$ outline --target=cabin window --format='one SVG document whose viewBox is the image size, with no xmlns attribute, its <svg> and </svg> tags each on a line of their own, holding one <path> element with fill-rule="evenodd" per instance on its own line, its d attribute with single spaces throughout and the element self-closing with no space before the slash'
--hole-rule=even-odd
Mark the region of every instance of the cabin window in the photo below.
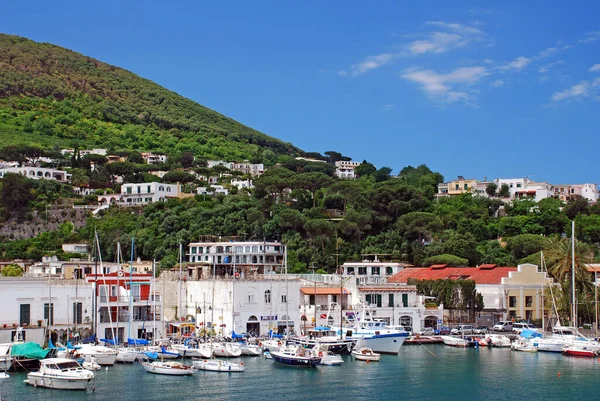
<svg viewBox="0 0 600 401">
<path fill-rule="evenodd" d="M 48 319 L 47 320 L 49 326 L 54 324 L 54 304 L 52 303 L 45 303 L 44 306 L 44 319 Z"/>
<path fill-rule="evenodd" d="M 264 294 L 265 303 L 270 304 L 271 302 L 271 292 L 270 290 L 266 290 Z"/>
<path fill-rule="evenodd" d="M 20 304 L 20 324 L 26 323 L 29 324 L 30 322 L 30 304 Z"/>
</svg>

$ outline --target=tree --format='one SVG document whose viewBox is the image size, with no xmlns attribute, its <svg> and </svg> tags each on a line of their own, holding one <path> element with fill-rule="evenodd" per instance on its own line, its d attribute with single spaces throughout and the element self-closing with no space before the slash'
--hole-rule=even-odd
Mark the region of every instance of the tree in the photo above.
<svg viewBox="0 0 600 401">
<path fill-rule="evenodd" d="M 364 160 L 360 165 L 355 168 L 355 174 L 359 177 L 370 175 L 372 175 L 377 171 L 376 167 L 372 164 Z"/>
<path fill-rule="evenodd" d="M 23 271 L 20 266 L 19 266 L 15 264 L 9 264 L 2 268 L 1 275 L 4 277 L 10 277 L 23 276 Z"/>
<path fill-rule="evenodd" d="M 578 215 L 585 215 L 589 214 L 589 204 L 587 199 L 583 197 L 579 196 L 573 196 L 567 203 L 565 206 L 564 211 L 566 215 L 569 220 L 575 220 Z"/>
<path fill-rule="evenodd" d="M 513 255 L 515 259 L 520 259 L 532 254 L 536 253 L 543 249 L 546 238 L 542 236 L 538 235 L 530 234 L 522 234 L 513 237 L 506 240 L 506 247 Z"/>
<path fill-rule="evenodd" d="M 382 167 L 374 172 L 373 175 L 375 178 L 376 182 L 381 182 L 385 181 L 389 179 L 391 175 L 392 169 L 388 167 Z"/>
<path fill-rule="evenodd" d="M 34 199 L 33 186 L 30 180 L 19 174 L 7 173 L 2 180 L 0 190 L 0 204 L 3 208 L 4 213 L 6 217 L 13 216 L 20 218 L 24 216 L 29 207 L 29 203 Z"/>
<path fill-rule="evenodd" d="M 504 198 L 508 198 L 510 195 L 510 189 L 508 185 L 506 184 L 502 184 L 499 191 L 498 192 L 498 196 Z"/>
<path fill-rule="evenodd" d="M 486 190 L 487 195 L 492 198 L 496 196 L 496 192 L 498 188 L 497 184 L 492 182 L 490 182 L 486 187 L 485 192 Z"/>
<path fill-rule="evenodd" d="M 316 206 L 316 194 L 318 190 L 331 184 L 332 183 L 332 179 L 324 174 L 322 173 L 317 172 L 313 173 L 300 173 L 293 177 L 292 182 L 292 187 L 307 190 L 312 194 L 313 208 L 317 207 Z"/>
<path fill-rule="evenodd" d="M 430 266 L 436 264 L 445 264 L 449 266 L 460 267 L 468 266 L 468 260 L 451 254 L 439 254 L 441 255 L 432 256 L 428 258 L 423 261 L 423 266 Z"/>
</svg>

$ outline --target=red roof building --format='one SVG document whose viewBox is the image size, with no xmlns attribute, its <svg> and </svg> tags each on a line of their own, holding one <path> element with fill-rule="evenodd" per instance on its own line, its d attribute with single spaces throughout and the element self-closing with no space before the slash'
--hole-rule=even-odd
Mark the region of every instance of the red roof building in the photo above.
<svg viewBox="0 0 600 401">
<path fill-rule="evenodd" d="M 433 265 L 429 267 L 408 267 L 388 279 L 388 283 L 407 283 L 410 278 L 421 280 L 426 280 L 449 279 L 453 280 L 464 279 L 472 280 L 479 285 L 487 284 L 492 285 L 500 285 L 503 277 L 508 277 L 510 271 L 517 271 L 517 267 L 499 267 L 493 264 L 484 264 L 477 267 L 450 267 L 441 263 L 440 265 Z"/>
</svg>

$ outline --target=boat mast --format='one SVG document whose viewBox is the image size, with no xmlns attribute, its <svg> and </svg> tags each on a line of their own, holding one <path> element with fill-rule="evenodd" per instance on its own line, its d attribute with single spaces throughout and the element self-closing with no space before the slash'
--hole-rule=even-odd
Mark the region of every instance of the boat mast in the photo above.
<svg viewBox="0 0 600 401">
<path fill-rule="evenodd" d="M 156 262 L 154 258 L 153 261 L 153 267 L 152 265 L 153 271 L 152 291 L 153 295 L 153 339 L 156 338 L 156 334 L 157 330 L 156 325 L 156 272 L 155 274 Z"/>
<path fill-rule="evenodd" d="M 286 341 L 289 337 L 289 309 L 288 288 L 287 263 L 287 246 L 284 246 L 284 271 L 285 277 L 284 275 L 285 284 L 286 304 L 285 302 L 286 316 Z"/>
<path fill-rule="evenodd" d="M 98 254 L 96 245 L 97 237 L 95 230 L 94 241 L 94 247 L 93 251 L 94 255 L 94 277 L 95 275 L 94 284 L 94 295 L 92 299 L 93 310 L 92 313 L 92 318 L 93 334 L 94 342 L 96 342 L 97 334 L 97 316 L 98 302 L 97 298 L 98 294 Z"/>
<path fill-rule="evenodd" d="M 179 320 L 182 321 L 181 317 L 183 317 L 182 295 L 183 290 L 182 287 L 182 256 L 183 252 L 182 249 L 182 245 L 180 242 L 179 247 L 179 286 L 178 284 L 179 290 L 179 297 L 178 306 L 180 318 Z"/>
<path fill-rule="evenodd" d="M 540 265 L 542 276 L 541 302 L 542 306 L 541 311 L 542 309 L 542 334 L 544 333 L 545 329 L 545 320 L 544 305 L 545 307 L 544 300 L 544 293 L 545 281 L 544 264 L 544 260 L 543 251 L 540 251 Z"/>
<path fill-rule="evenodd" d="M 575 222 L 573 219 L 572 224 L 572 311 L 573 327 L 577 327 L 577 305 L 576 301 L 575 282 Z"/>
<path fill-rule="evenodd" d="M 134 246 L 134 237 L 132 237 L 131 251 L 130 260 L 130 269 L 129 302 L 129 308 L 128 331 L 128 338 L 134 338 L 131 335 L 131 330 L 133 315 L 133 280 L 132 276 L 133 270 Z"/>
</svg>

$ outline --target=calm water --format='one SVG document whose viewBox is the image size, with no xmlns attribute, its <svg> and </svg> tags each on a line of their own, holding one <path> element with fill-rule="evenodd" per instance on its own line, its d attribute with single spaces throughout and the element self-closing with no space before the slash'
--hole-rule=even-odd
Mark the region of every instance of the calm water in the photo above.
<svg viewBox="0 0 600 401">
<path fill-rule="evenodd" d="M 600 360 L 593 358 L 574 358 L 551 353 L 522 353 L 504 349 L 456 349 L 440 345 L 410 345 L 402 347 L 399 357 L 384 355 L 379 363 L 364 363 L 345 357 L 345 363 L 337 368 L 325 366 L 310 370 L 278 366 L 263 358 L 243 358 L 247 371 L 237 374 L 202 372 L 190 377 L 163 376 L 146 373 L 139 364 L 114 366 L 96 373 L 96 391 L 92 393 L 34 388 L 23 383 L 26 374 L 12 373 L 9 379 L 2 380 L 0 387 L 2 400 L 164 400 L 168 399 L 183 400 L 209 399 L 214 400 L 318 400 L 342 400 L 359 399 L 382 400 L 392 399 L 449 400 L 551 400 L 598 399 L 598 385 L 600 377 Z"/>
</svg>

